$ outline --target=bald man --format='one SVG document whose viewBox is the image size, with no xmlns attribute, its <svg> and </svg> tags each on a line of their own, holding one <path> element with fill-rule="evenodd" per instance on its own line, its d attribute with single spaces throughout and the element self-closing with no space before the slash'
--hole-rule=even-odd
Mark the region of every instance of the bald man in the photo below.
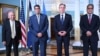
<svg viewBox="0 0 100 56">
<path fill-rule="evenodd" d="M 13 11 L 9 11 L 8 14 L 8 18 L 4 21 L 2 27 L 3 25 L 2 32 L 2 38 L 3 44 L 6 48 L 6 56 L 11 56 L 11 48 L 13 45 L 14 52 L 14 56 L 18 56 L 18 45 L 21 38 L 21 27 L 20 22 L 15 20 L 15 13 Z"/>
</svg>

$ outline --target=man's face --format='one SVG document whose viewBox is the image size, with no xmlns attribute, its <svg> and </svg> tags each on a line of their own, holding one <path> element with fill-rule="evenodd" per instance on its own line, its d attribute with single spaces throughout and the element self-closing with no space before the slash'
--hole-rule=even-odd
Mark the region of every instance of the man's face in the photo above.
<svg viewBox="0 0 100 56">
<path fill-rule="evenodd" d="M 60 5 L 59 7 L 59 11 L 60 13 L 64 13 L 65 11 L 65 6 L 64 5 Z"/>
<path fill-rule="evenodd" d="M 87 12 L 88 14 L 92 14 L 93 12 L 93 7 L 92 6 L 88 6 L 87 8 Z"/>
<path fill-rule="evenodd" d="M 14 12 L 9 12 L 8 14 L 8 18 L 12 20 L 15 20 L 15 16 Z"/>
<path fill-rule="evenodd" d="M 34 9 L 36 14 L 40 14 L 40 8 L 39 7 L 35 7 Z"/>
</svg>

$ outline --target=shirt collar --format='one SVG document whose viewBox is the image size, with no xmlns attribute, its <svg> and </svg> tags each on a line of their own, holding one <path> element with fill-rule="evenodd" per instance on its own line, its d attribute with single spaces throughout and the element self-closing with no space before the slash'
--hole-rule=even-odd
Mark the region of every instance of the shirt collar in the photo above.
<svg viewBox="0 0 100 56">
<path fill-rule="evenodd" d="M 87 14 L 88 16 L 91 15 L 92 16 L 94 14 Z"/>
<path fill-rule="evenodd" d="M 62 15 L 65 16 L 65 13 L 59 15 L 62 16 Z"/>
<path fill-rule="evenodd" d="M 15 20 L 11 20 L 10 18 L 10 22 L 15 22 Z"/>
<path fill-rule="evenodd" d="M 40 16 L 40 14 L 36 14 L 36 16 Z"/>
<path fill-rule="evenodd" d="M 92 15 L 94 14 L 87 14 L 89 19 L 89 15 L 92 19 Z"/>
</svg>

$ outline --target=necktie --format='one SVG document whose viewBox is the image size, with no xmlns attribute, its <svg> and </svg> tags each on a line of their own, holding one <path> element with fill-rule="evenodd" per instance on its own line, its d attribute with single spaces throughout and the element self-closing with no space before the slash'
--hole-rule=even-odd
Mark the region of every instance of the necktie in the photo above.
<svg viewBox="0 0 100 56">
<path fill-rule="evenodd" d="M 61 21 L 62 25 L 64 20 L 63 19 L 63 15 L 61 15 Z"/>
<path fill-rule="evenodd" d="M 12 21 L 12 25 L 11 30 L 12 28 L 11 32 L 12 30 L 12 39 L 16 38 L 15 37 L 15 33 L 16 35 L 15 30 L 15 25 L 14 21 Z"/>
<path fill-rule="evenodd" d="M 88 19 L 90 25 L 91 23 L 91 14 L 89 14 L 89 18 Z"/>
<path fill-rule="evenodd" d="M 39 25 L 40 20 L 40 16 L 38 15 L 37 14 L 37 19 Z"/>
</svg>

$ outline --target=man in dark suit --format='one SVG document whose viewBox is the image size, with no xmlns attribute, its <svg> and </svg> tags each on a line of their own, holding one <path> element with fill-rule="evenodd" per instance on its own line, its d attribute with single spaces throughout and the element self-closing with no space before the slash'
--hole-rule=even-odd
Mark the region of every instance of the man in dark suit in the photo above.
<svg viewBox="0 0 100 56">
<path fill-rule="evenodd" d="M 46 56 L 46 48 L 48 36 L 47 34 L 48 24 L 48 19 L 46 15 L 40 13 L 40 6 L 39 5 L 35 5 L 34 7 L 35 13 L 34 15 L 30 17 L 29 22 L 29 29 L 32 37 L 31 37 L 33 52 L 33 56 L 38 56 L 39 44 L 40 46 L 40 56 Z"/>
<path fill-rule="evenodd" d="M 69 56 L 69 48 L 70 36 L 70 32 L 73 26 L 72 25 L 72 20 L 71 15 L 65 13 L 65 11 L 66 5 L 64 4 L 60 4 L 59 6 L 59 10 L 60 14 L 56 15 L 54 19 L 54 28 L 56 36 L 57 44 L 57 56 L 62 56 L 62 43 L 64 43 L 65 56 Z"/>
<path fill-rule="evenodd" d="M 91 47 L 92 55 L 93 56 L 97 56 L 97 52 L 98 42 L 98 36 L 97 31 L 99 28 L 100 23 L 99 16 L 98 16 L 94 14 L 93 15 L 93 11 L 94 7 L 93 4 L 89 4 L 88 6 L 87 4 L 87 14 L 82 16 L 81 17 L 80 22 L 80 26 L 82 33 L 81 40 L 82 38 L 83 44 L 83 54 L 84 52 L 83 56 L 88 56 L 89 49 L 89 45 Z"/>
<path fill-rule="evenodd" d="M 3 25 L 2 30 L 2 39 L 3 43 L 6 47 L 6 56 L 11 56 L 11 48 L 13 44 L 14 52 L 14 56 L 18 56 L 18 45 L 21 38 L 21 29 L 20 22 L 15 20 L 15 15 L 13 11 L 9 11 L 8 14 L 8 18 L 4 21 L 2 27 Z"/>
</svg>

